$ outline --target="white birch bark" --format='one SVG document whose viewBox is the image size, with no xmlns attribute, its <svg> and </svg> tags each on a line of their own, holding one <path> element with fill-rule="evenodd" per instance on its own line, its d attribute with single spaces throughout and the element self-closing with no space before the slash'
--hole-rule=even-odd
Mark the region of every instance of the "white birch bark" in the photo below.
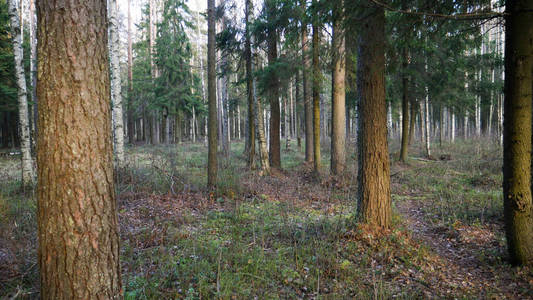
<svg viewBox="0 0 533 300">
<path fill-rule="evenodd" d="M 123 116 L 122 103 L 121 84 L 120 63 L 119 59 L 120 55 L 120 42 L 119 29 L 118 8 L 118 4 L 117 0 L 109 0 L 109 30 L 110 70 L 111 75 L 110 79 L 111 89 L 112 113 L 113 119 L 113 131 L 114 141 L 115 157 L 118 167 L 122 166 L 124 163 L 124 135 Z"/>
<path fill-rule="evenodd" d="M 8 0 L 10 24 L 10 28 L 13 41 L 14 60 L 15 68 L 15 74 L 18 90 L 18 100 L 20 135 L 22 158 L 22 182 L 24 186 L 32 185 L 34 182 L 35 172 L 33 166 L 33 160 L 31 154 L 31 147 L 30 132 L 28 110 L 27 95 L 26 80 L 24 72 L 23 61 L 22 34 L 20 19 L 20 16 L 17 7 L 17 1 L 13 0 Z"/>
</svg>

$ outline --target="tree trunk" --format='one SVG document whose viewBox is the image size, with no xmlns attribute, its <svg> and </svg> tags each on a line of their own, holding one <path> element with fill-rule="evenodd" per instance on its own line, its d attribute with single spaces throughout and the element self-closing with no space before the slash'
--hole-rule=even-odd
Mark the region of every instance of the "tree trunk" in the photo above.
<svg viewBox="0 0 533 300">
<path fill-rule="evenodd" d="M 533 2 L 527 0 L 507 1 L 506 7 L 507 17 L 506 15 L 505 84 L 504 119 L 504 139 L 503 190 L 505 225 L 507 241 L 510 259 L 513 264 L 528 265 L 533 265 L 533 210 L 531 188 L 532 113 L 533 51 Z"/>
<path fill-rule="evenodd" d="M 250 28 L 250 17 L 252 6 L 251 0 L 245 0 L 245 24 L 246 28 L 245 37 L 245 48 L 246 70 L 246 85 L 247 91 L 248 113 L 248 141 L 247 164 L 250 169 L 254 169 L 255 165 L 255 133 L 254 110 L 254 97 L 253 84 L 252 61 L 251 45 Z"/>
<path fill-rule="evenodd" d="M 314 167 L 314 171 L 318 176 L 321 166 L 321 160 L 320 137 L 320 81 L 319 50 L 320 43 L 319 38 L 319 31 L 320 29 L 317 23 L 319 20 L 314 20 L 312 28 L 313 31 L 312 36 L 312 54 L 313 76 L 312 74 L 313 82 L 312 88 L 313 104 L 313 139 Z M 316 0 L 312 1 L 316 3 Z"/>
<path fill-rule="evenodd" d="M 37 39 L 36 37 L 37 33 L 37 29 L 35 7 L 35 0 L 30 0 L 30 45 L 31 49 L 30 58 L 30 81 L 32 88 L 32 93 L 31 98 L 33 103 L 32 108 L 33 126 L 32 130 L 33 132 L 32 136 L 33 136 L 34 149 L 35 147 L 36 136 L 37 130 L 37 121 L 38 117 L 37 112 L 38 111 L 37 106 L 38 101 L 37 96 L 36 88 L 37 84 Z"/>
<path fill-rule="evenodd" d="M 269 151 L 270 165 L 274 168 L 281 169 L 280 133 L 280 112 L 279 89 L 279 80 L 274 71 L 270 78 L 270 83 L 268 95 L 269 95 L 271 117 L 270 115 L 269 141 L 270 143 Z M 277 30 L 272 28 L 267 32 L 268 58 L 268 62 L 272 67 L 277 61 Z M 276 10 L 275 3 L 271 0 L 266 0 L 268 19 L 273 20 L 276 16 Z"/>
<path fill-rule="evenodd" d="M 215 35 L 215 0 L 208 0 L 208 117 L 209 115 L 208 124 L 208 188 L 212 190 L 216 188 L 217 180 L 217 121 L 216 76 L 216 61 L 215 48 L 216 44 Z"/>
<path fill-rule="evenodd" d="M 409 147 L 412 143 L 415 135 L 416 117 L 416 102 L 413 98 L 410 102 L 409 122 L 409 134 L 408 145 Z"/>
<path fill-rule="evenodd" d="M 38 1 L 39 81 L 37 92 L 39 98 L 38 169 L 38 228 L 41 299 L 122 299 L 119 257 L 119 239 L 113 178 L 113 167 L 110 107 L 110 90 L 107 39 L 106 1 L 87 0 L 82 2 L 48 1 Z"/>
<path fill-rule="evenodd" d="M 402 70 L 403 68 L 402 77 L 402 135 L 400 155 L 400 162 L 406 163 L 408 158 L 409 136 L 409 125 L 410 117 L 409 108 L 408 87 L 409 81 L 407 72 L 409 55 L 407 47 L 403 49 L 403 54 Z"/>
<path fill-rule="evenodd" d="M 132 37 L 131 24 L 132 20 L 131 15 L 131 0 L 127 0 L 128 7 L 127 11 L 128 17 L 128 38 L 127 36 L 128 46 L 127 52 L 128 54 L 128 106 L 127 115 L 128 137 L 129 144 L 133 144 L 135 140 L 134 115 L 133 100 L 132 96 L 133 82 L 132 83 L 133 77 L 133 73 L 132 69 L 133 65 L 132 49 Z"/>
<path fill-rule="evenodd" d="M 9 8 L 10 26 L 13 43 L 13 47 L 15 71 L 15 76 L 17 85 L 18 95 L 19 128 L 20 132 L 20 139 L 22 158 L 21 165 L 22 163 L 22 182 L 23 186 L 32 186 L 34 182 L 35 172 L 33 166 L 33 160 L 31 154 L 31 141 L 28 110 L 27 89 L 23 61 L 23 52 L 22 41 L 23 43 L 22 29 L 15 0 L 8 0 Z"/>
<path fill-rule="evenodd" d="M 360 96 L 359 109 L 358 160 L 358 211 L 361 221 L 375 227 L 388 228 L 391 222 L 390 171 L 387 138 L 385 88 L 385 61 L 384 52 L 385 34 L 384 30 L 385 22 L 384 10 L 380 7 L 373 6 L 369 9 L 373 12 L 362 21 L 358 47 L 359 56 L 357 70 L 358 92 Z"/>
<path fill-rule="evenodd" d="M 339 1 L 340 7 L 334 10 L 333 37 L 332 43 L 333 57 L 332 88 L 332 118 L 331 153 L 331 172 L 336 175 L 343 173 L 346 161 L 345 155 L 346 121 L 345 90 L 345 45 L 343 17 L 343 1 Z"/>
<path fill-rule="evenodd" d="M 302 35 L 302 48 L 303 70 L 302 69 L 303 77 L 303 96 L 304 108 L 305 130 L 305 161 L 309 163 L 313 162 L 314 157 L 314 153 L 313 149 L 314 145 L 313 140 L 313 112 L 311 86 L 309 80 L 311 75 L 309 72 L 311 65 L 309 58 L 309 48 L 307 40 L 308 36 L 307 25 L 303 19 L 301 31 Z M 306 9 L 306 0 L 301 0 L 301 7 L 304 12 Z"/>
<path fill-rule="evenodd" d="M 120 60 L 119 62 L 120 52 L 119 19 L 118 4 L 117 0 L 109 0 L 109 22 L 110 44 L 109 48 L 110 52 L 111 90 L 112 111 L 113 117 L 113 126 L 114 146 L 117 166 L 121 167 L 124 163 L 124 134 L 123 119 L 122 104 L 121 81 Z"/>
</svg>

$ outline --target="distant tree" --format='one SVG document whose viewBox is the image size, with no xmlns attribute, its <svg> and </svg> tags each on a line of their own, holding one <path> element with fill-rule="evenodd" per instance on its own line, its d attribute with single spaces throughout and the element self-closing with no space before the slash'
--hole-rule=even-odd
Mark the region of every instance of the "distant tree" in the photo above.
<svg viewBox="0 0 533 300">
<path fill-rule="evenodd" d="M 511 263 L 525 265 L 533 265 L 533 211 L 531 187 L 532 114 L 533 50 L 533 2 L 526 0 L 518 0 L 516 1 L 507 1 L 506 8 L 507 12 L 505 30 L 506 34 L 505 39 L 506 43 L 505 72 L 504 129 L 503 193 L 506 236 Z"/>
<path fill-rule="evenodd" d="M 98 0 L 80 1 L 37 1 L 38 27 L 39 74 L 37 90 L 39 101 L 39 117 L 37 161 L 38 165 L 38 225 L 40 284 L 42 299 L 115 299 L 122 298 L 119 257 L 119 240 L 113 170 L 111 126 L 109 68 L 106 12 L 106 1 Z"/>
<path fill-rule="evenodd" d="M 389 157 L 387 139 L 386 109 L 385 96 L 385 57 L 384 53 L 385 45 L 385 17 L 383 8 L 370 4 L 366 8 L 362 22 L 361 20 L 358 47 L 357 83 L 359 98 L 358 110 L 359 114 L 358 142 L 357 146 L 358 156 L 358 212 L 362 222 L 378 227 L 385 228 L 390 227 L 391 215 L 390 175 Z"/>
</svg>

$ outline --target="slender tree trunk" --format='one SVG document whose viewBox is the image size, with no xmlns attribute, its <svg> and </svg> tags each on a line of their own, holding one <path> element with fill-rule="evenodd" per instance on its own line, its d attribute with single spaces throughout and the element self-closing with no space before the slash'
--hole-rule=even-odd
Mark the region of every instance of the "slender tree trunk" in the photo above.
<svg viewBox="0 0 533 300">
<path fill-rule="evenodd" d="M 346 121 L 345 90 L 345 43 L 343 18 L 344 12 L 344 1 L 340 1 L 340 8 L 334 9 L 333 38 L 332 44 L 333 56 L 332 89 L 332 124 L 331 147 L 331 173 L 337 175 L 343 173 L 345 167 L 346 159 L 345 155 Z"/>
<path fill-rule="evenodd" d="M 358 181 L 358 211 L 361 221 L 376 227 L 386 228 L 390 227 L 391 217 L 390 172 L 386 120 L 385 82 L 384 76 L 385 72 L 385 58 L 384 54 L 385 44 L 385 18 L 383 8 L 372 6 L 361 24 L 361 32 L 359 38 L 359 50 L 357 72 L 358 92 L 360 96 L 359 109 L 358 160 L 359 164 Z"/>
<path fill-rule="evenodd" d="M 208 0 L 208 118 L 208 179 L 208 188 L 212 190 L 216 188 L 217 180 L 217 122 L 216 87 L 216 76 L 215 33 L 215 0 Z"/>
<path fill-rule="evenodd" d="M 424 123 L 425 129 L 424 127 L 425 133 L 425 144 L 426 154 L 429 159 L 431 156 L 430 142 L 431 138 L 430 124 L 429 111 L 429 97 L 428 88 L 426 85 L 426 94 L 424 104 Z"/>
<path fill-rule="evenodd" d="M 23 61 L 23 52 L 22 41 L 23 43 L 22 29 L 19 17 L 20 17 L 15 0 L 8 0 L 9 8 L 10 26 L 13 45 L 15 72 L 18 94 L 18 102 L 19 122 L 20 140 L 22 156 L 22 182 L 23 186 L 32 186 L 34 182 L 35 172 L 33 166 L 33 160 L 31 154 L 31 141 L 28 110 L 27 89 Z"/>
<path fill-rule="evenodd" d="M 252 6 L 251 0 L 245 0 L 245 24 L 246 28 L 245 37 L 245 48 L 246 70 L 246 83 L 247 91 L 248 113 L 248 143 L 247 164 L 250 169 L 255 169 L 255 138 L 254 105 L 253 75 L 252 70 L 252 63 L 251 40 L 249 24 L 250 22 L 250 17 Z"/>
<path fill-rule="evenodd" d="M 111 90 L 112 111 L 113 117 L 113 130 L 114 142 L 115 158 L 118 166 L 121 167 L 124 163 L 124 136 L 123 117 L 122 104 L 121 81 L 120 60 L 119 62 L 120 50 L 119 21 L 118 18 L 118 4 L 117 0 L 109 0 L 109 20 L 110 46 L 109 48 L 110 52 Z"/>
<path fill-rule="evenodd" d="M 413 98 L 410 102 L 410 108 L 409 117 L 410 115 L 409 122 L 409 134 L 408 145 L 409 147 L 412 143 L 415 135 L 416 117 L 416 102 Z"/>
<path fill-rule="evenodd" d="M 400 155 L 400 162 L 406 163 L 408 158 L 409 136 L 409 127 L 410 117 L 409 108 L 408 87 L 409 81 L 407 72 L 409 56 L 407 46 L 403 50 L 403 55 L 402 70 L 403 68 L 402 77 L 402 135 Z"/>
<path fill-rule="evenodd" d="M 119 299 L 123 297 L 121 284 L 119 256 L 119 240 L 116 203 L 113 180 L 113 167 L 110 106 L 110 90 L 107 39 L 106 0 L 88 0 L 80 2 L 38 1 L 39 81 L 37 92 L 39 98 L 38 171 L 38 228 L 41 299 Z"/>
<path fill-rule="evenodd" d="M 269 151 L 270 165 L 274 168 L 281 169 L 280 133 L 280 117 L 279 82 L 278 76 L 274 73 L 271 74 L 269 91 L 270 109 L 271 114 L 270 118 L 269 139 L 270 144 Z M 274 65 L 277 61 L 278 52 L 277 51 L 277 31 L 274 29 L 269 29 L 267 35 L 268 55 L 268 61 L 269 65 Z M 266 0 L 268 19 L 271 20 L 276 17 L 276 11 L 275 2 L 271 0 Z"/>
<path fill-rule="evenodd" d="M 261 165 L 262 170 L 264 175 L 270 174 L 270 164 L 268 156 L 267 141 L 266 142 L 264 123 L 265 125 L 265 119 L 264 121 L 262 106 L 259 100 L 255 101 L 257 108 L 256 112 L 257 116 L 257 129 L 259 146 L 259 150 Z"/>
<path fill-rule="evenodd" d="M 313 109 L 311 88 L 312 88 L 309 80 L 312 74 L 309 73 L 311 66 L 309 58 L 309 48 L 307 40 L 308 36 L 307 23 L 303 21 L 301 27 L 302 39 L 302 49 L 303 71 L 302 69 L 303 77 L 303 96 L 304 108 L 305 130 L 305 161 L 309 163 L 313 162 L 314 157 L 314 153 L 313 149 L 314 145 L 313 138 Z M 301 0 L 301 7 L 304 12 L 306 9 L 306 0 Z"/>
<path fill-rule="evenodd" d="M 510 259 L 513 264 L 528 265 L 533 265 L 533 209 L 531 187 L 532 116 L 533 48 L 533 2 L 526 0 L 518 0 L 516 1 L 508 1 L 506 5 L 506 39 L 505 75 L 504 130 L 503 194 L 504 204 L 505 228 Z"/>
<path fill-rule="evenodd" d="M 313 138 L 314 168 L 314 172 L 318 175 L 321 167 L 320 131 L 320 83 L 321 79 L 319 61 L 319 51 L 320 43 L 319 38 L 320 30 L 316 20 L 315 20 L 312 27 L 313 31 L 312 38 L 312 52 L 313 75 L 312 74 L 313 82 L 312 90 L 313 102 Z M 317 1 L 313 0 L 315 2 Z"/>
<path fill-rule="evenodd" d="M 35 144 L 36 139 L 37 127 L 37 121 L 38 117 L 37 112 L 38 111 L 37 106 L 38 101 L 37 96 L 36 88 L 37 84 L 37 39 L 36 37 L 37 33 L 37 29 L 35 7 L 35 0 L 30 0 L 30 45 L 31 49 L 30 58 L 30 81 L 32 88 L 32 94 L 31 98 L 33 103 L 32 107 L 33 125 L 33 143 Z M 37 145 L 33 145 L 34 147 Z"/>
<path fill-rule="evenodd" d="M 127 52 L 128 56 L 128 106 L 127 110 L 128 142 L 131 144 L 133 144 L 135 140 L 134 113 L 132 93 L 133 95 L 133 73 L 132 69 L 133 65 L 132 48 L 132 35 L 131 24 L 132 20 L 131 15 L 131 0 L 127 0 L 128 9 L 127 7 L 128 21 L 128 26 L 127 30 L 128 34 L 127 38 L 128 46 Z"/>
</svg>

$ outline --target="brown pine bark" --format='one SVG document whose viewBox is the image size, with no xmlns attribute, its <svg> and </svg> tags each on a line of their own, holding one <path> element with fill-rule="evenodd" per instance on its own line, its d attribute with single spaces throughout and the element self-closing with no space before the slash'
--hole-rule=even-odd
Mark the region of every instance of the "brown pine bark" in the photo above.
<svg viewBox="0 0 533 300">
<path fill-rule="evenodd" d="M 311 67 L 309 56 L 308 35 L 307 24 L 303 16 L 301 27 L 302 41 L 302 50 L 303 70 L 302 70 L 304 113 L 305 145 L 305 161 L 309 163 L 313 162 L 314 156 L 313 147 L 313 110 L 311 86 L 309 81 L 310 77 L 309 71 Z M 306 11 L 306 0 L 301 0 L 301 10 Z"/>
<path fill-rule="evenodd" d="M 269 152 L 270 166 L 273 168 L 281 169 L 281 158 L 280 135 L 280 112 L 279 89 L 279 80 L 275 70 L 273 71 L 270 78 L 270 82 L 268 94 L 270 103 L 270 108 L 271 112 L 269 134 Z M 268 60 L 269 65 L 273 65 L 276 63 L 278 54 L 277 51 L 277 31 L 274 29 L 270 29 L 267 34 Z M 273 20 L 276 15 L 276 10 L 274 1 L 268 0 L 266 2 L 269 20 Z"/>
<path fill-rule="evenodd" d="M 343 26 L 343 0 L 339 1 L 339 7 L 334 10 L 333 33 L 333 40 L 332 44 L 333 56 L 332 89 L 332 127 L 331 150 L 331 172 L 336 175 L 340 174 L 344 171 L 345 165 L 346 116 L 345 97 L 345 42 Z"/>
<path fill-rule="evenodd" d="M 216 84 L 216 69 L 215 40 L 215 0 L 208 0 L 208 185 L 207 183 L 209 189 L 213 189 L 216 187 L 217 179 L 217 113 Z"/>
<path fill-rule="evenodd" d="M 39 98 L 38 171 L 38 222 L 40 282 L 42 299 L 116 299 L 122 297 L 119 258 L 119 240 L 114 187 L 111 131 L 109 66 L 107 49 L 106 0 L 88 0 L 84 1 L 37 1 L 39 53 L 37 94 Z"/>
<path fill-rule="evenodd" d="M 370 6 L 365 18 L 361 23 L 361 29 L 358 46 L 358 61 L 357 72 L 358 92 L 360 96 L 359 107 L 358 162 L 358 211 L 361 221 L 374 227 L 389 228 L 391 221 L 390 171 L 387 138 L 385 91 L 385 82 L 384 78 L 385 70 L 384 44 L 385 38 L 384 28 L 385 20 L 383 7 Z"/>
<path fill-rule="evenodd" d="M 533 265 L 533 209 L 531 187 L 532 113 L 533 51 L 533 2 L 526 0 L 519 0 L 515 1 L 507 1 L 506 8 L 507 15 L 506 20 L 505 71 L 504 132 L 503 192 L 505 225 L 508 249 L 512 264 Z"/>
</svg>

